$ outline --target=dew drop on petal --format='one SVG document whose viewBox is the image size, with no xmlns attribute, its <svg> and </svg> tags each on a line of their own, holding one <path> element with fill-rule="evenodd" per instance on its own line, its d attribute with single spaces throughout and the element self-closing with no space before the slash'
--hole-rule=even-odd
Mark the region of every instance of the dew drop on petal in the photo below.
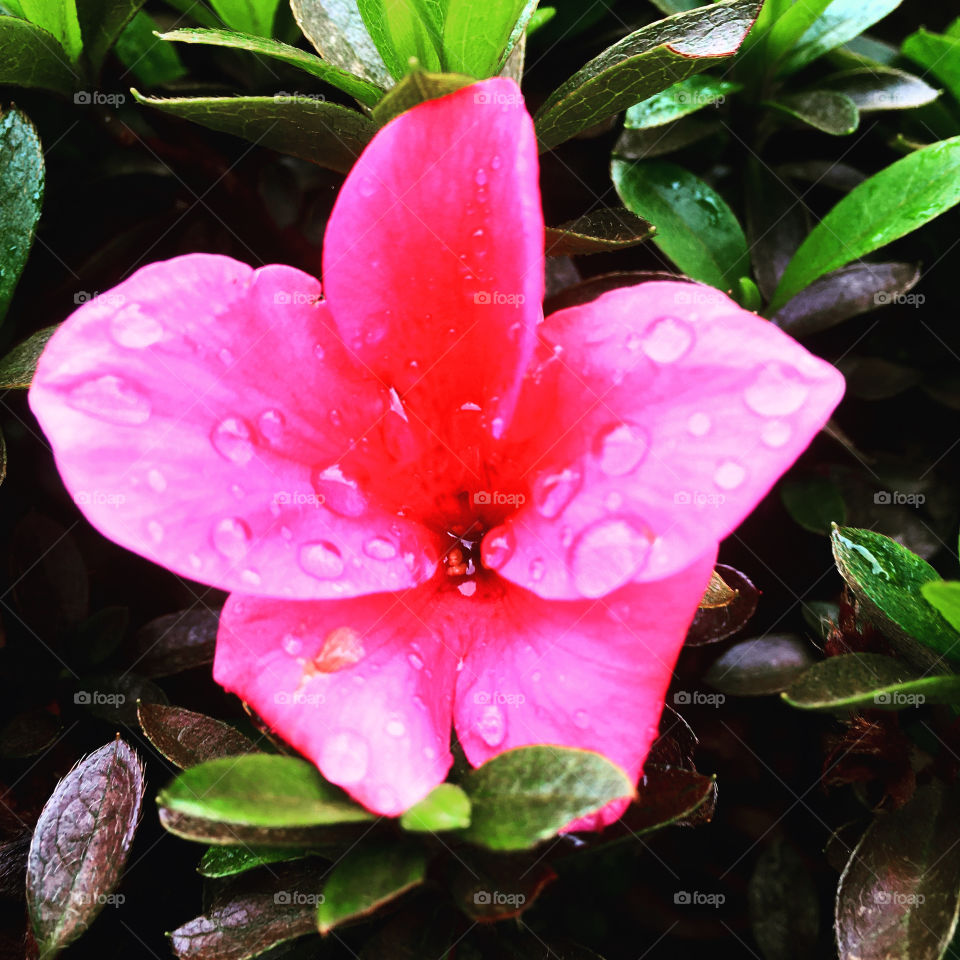
<svg viewBox="0 0 960 960">
<path fill-rule="evenodd" d="M 218 453 L 226 459 L 238 465 L 243 465 L 249 462 L 253 456 L 254 448 L 251 429 L 248 423 L 241 417 L 233 416 L 224 419 L 215 427 L 211 435 L 211 442 Z"/>
<path fill-rule="evenodd" d="M 693 346 L 695 335 L 692 327 L 687 321 L 672 317 L 662 317 L 652 322 L 643 334 L 642 341 L 643 350 L 649 358 L 658 363 L 666 364 L 676 362 L 686 355 Z"/>
<path fill-rule="evenodd" d="M 428 746 L 423 749 L 423 754 L 425 758 L 432 761 L 437 758 L 437 752 L 435 748 Z"/>
<path fill-rule="evenodd" d="M 340 785 L 349 785 L 359 782 L 366 775 L 369 764 L 369 745 L 363 737 L 353 731 L 339 730 L 327 737 L 321 751 L 321 770 L 328 779 Z"/>
<path fill-rule="evenodd" d="M 282 436 L 285 425 L 285 418 L 281 411 L 274 409 L 270 409 L 263 412 L 258 419 L 258 425 L 260 432 L 269 442 L 274 443 L 278 441 Z"/>
<path fill-rule="evenodd" d="M 164 534 L 164 529 L 161 523 L 155 520 L 148 522 L 147 527 L 148 532 L 151 538 L 155 543 L 159 543 L 163 540 Z"/>
<path fill-rule="evenodd" d="M 138 304 L 129 304 L 119 311 L 111 320 L 110 328 L 113 339 L 121 346 L 133 349 L 141 349 L 151 346 L 162 338 L 164 331 L 163 327 L 157 319 L 144 312 Z"/>
<path fill-rule="evenodd" d="M 315 541 L 302 544 L 299 553 L 299 563 L 304 572 L 318 579 L 335 579 L 343 573 L 344 565 L 339 549 L 333 544 L 327 541 Z"/>
<path fill-rule="evenodd" d="M 515 535 L 509 527 L 502 525 L 489 531 L 484 537 L 481 544 L 481 555 L 484 566 L 492 570 L 497 570 L 504 566 L 514 553 L 516 546 Z"/>
<path fill-rule="evenodd" d="M 365 176 L 360 179 L 358 186 L 358 191 L 362 197 L 369 198 L 373 196 L 376 190 L 376 186 L 373 180 L 369 176 Z"/>
<path fill-rule="evenodd" d="M 649 436 L 644 429 L 633 423 L 623 422 L 601 432 L 595 441 L 595 451 L 601 470 L 609 476 L 624 476 L 634 471 L 644 459 L 649 449 Z"/>
<path fill-rule="evenodd" d="M 706 435 L 711 428 L 712 424 L 710 417 L 706 414 L 702 412 L 698 412 L 691 415 L 687 422 L 687 431 L 694 436 L 701 437 Z"/>
<path fill-rule="evenodd" d="M 406 730 L 405 726 L 402 720 L 393 716 L 387 722 L 385 729 L 387 734 L 394 737 L 401 737 L 405 734 Z"/>
<path fill-rule="evenodd" d="M 321 502 L 331 511 L 343 517 L 352 518 L 361 516 L 367 510 L 367 502 L 356 482 L 346 477 L 337 463 L 324 468 L 315 470 L 312 477 L 313 486 L 317 494 L 323 498 Z"/>
<path fill-rule="evenodd" d="M 572 547 L 570 566 L 574 582 L 581 595 L 588 597 L 601 597 L 628 582 L 643 566 L 648 560 L 653 537 L 649 530 L 640 528 L 635 522 L 624 518 L 612 518 L 595 522 L 582 532 Z"/>
<path fill-rule="evenodd" d="M 422 669 L 424 665 L 423 660 L 415 653 L 411 652 L 407 657 L 408 661 L 413 668 L 418 671 Z"/>
<path fill-rule="evenodd" d="M 250 587 L 256 587 L 261 585 L 262 579 L 259 573 L 252 568 L 247 568 L 242 571 L 240 576 L 241 582 Z"/>
<path fill-rule="evenodd" d="M 714 476 L 714 481 L 719 488 L 727 490 L 733 490 L 740 486 L 744 481 L 746 477 L 746 470 L 741 464 L 729 460 L 723 462 L 718 466 Z"/>
<path fill-rule="evenodd" d="M 574 725 L 579 729 L 585 729 L 589 727 L 590 723 L 588 714 L 583 710 L 577 710 L 573 716 Z"/>
<path fill-rule="evenodd" d="M 477 587 L 477 582 L 473 580 L 469 580 L 458 584 L 457 588 L 461 595 L 468 597 L 472 596 L 476 593 Z"/>
<path fill-rule="evenodd" d="M 302 641 L 292 634 L 286 634 L 282 639 L 281 644 L 283 651 L 293 658 L 301 654 L 303 646 Z"/>
<path fill-rule="evenodd" d="M 475 181 L 477 185 L 481 187 L 485 186 L 488 180 L 487 173 L 483 168 L 479 168 L 476 172 L 475 177 Z"/>
<path fill-rule="evenodd" d="M 766 445 L 773 448 L 780 448 L 791 440 L 792 432 L 790 425 L 782 421 L 772 421 L 765 424 L 761 431 L 761 438 Z"/>
<path fill-rule="evenodd" d="M 167 483 L 166 479 L 161 471 L 157 469 L 151 469 L 147 475 L 147 480 L 149 485 L 155 492 L 160 493 L 164 492 L 167 487 Z"/>
<path fill-rule="evenodd" d="M 251 536 L 250 527 L 240 518 L 224 518 L 215 525 L 212 535 L 213 544 L 217 551 L 229 559 L 237 559 L 245 555 L 249 547 Z"/>
<path fill-rule="evenodd" d="M 793 413 L 800 409 L 809 395 L 809 388 L 794 368 L 773 362 L 760 366 L 755 373 L 753 382 L 746 388 L 744 395 L 747 406 L 756 413 L 763 416 L 778 417 Z"/>
<path fill-rule="evenodd" d="M 397 555 L 397 548 L 390 540 L 380 537 L 376 537 L 369 540 L 364 544 L 363 551 L 370 558 L 383 561 L 388 561 L 394 559 Z"/>
<path fill-rule="evenodd" d="M 538 582 L 543 579 L 545 572 L 545 562 L 540 558 L 536 558 L 531 561 L 529 568 L 530 578 L 533 582 Z"/>
<path fill-rule="evenodd" d="M 496 704 L 488 704 L 483 708 L 476 722 L 477 731 L 486 744 L 492 747 L 496 747 L 503 743 L 506 735 L 506 721 L 502 709 Z"/>
<path fill-rule="evenodd" d="M 541 516 L 551 519 L 561 514 L 582 486 L 582 473 L 577 467 L 568 467 L 563 470 L 539 475 L 533 484 L 533 496 L 535 508 Z"/>
<path fill-rule="evenodd" d="M 148 398 L 136 388 L 118 376 L 105 375 L 100 377 L 87 380 L 74 387 L 69 394 L 67 400 L 69 406 L 105 421 L 119 425 L 138 425 L 147 421 L 151 413 L 151 404 Z"/>
<path fill-rule="evenodd" d="M 320 343 L 314 344 L 314 354 L 317 359 L 322 361 L 325 357 L 325 347 Z"/>
</svg>

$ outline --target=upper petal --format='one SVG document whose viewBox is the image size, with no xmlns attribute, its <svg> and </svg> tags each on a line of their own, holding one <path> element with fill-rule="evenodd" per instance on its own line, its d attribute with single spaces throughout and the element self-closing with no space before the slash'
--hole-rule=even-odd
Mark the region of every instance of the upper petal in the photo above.
<svg viewBox="0 0 960 960">
<path fill-rule="evenodd" d="M 771 323 L 742 309 L 717 290 L 685 283 L 653 282 L 604 294 L 594 302 L 549 315 L 542 326 L 544 360 L 533 371 L 510 438 L 524 460 L 523 475 L 532 495 L 504 529 L 488 535 L 496 549 L 487 551 L 500 574 L 549 598 L 600 597 L 631 581 L 655 581 L 683 569 L 736 528 L 802 452 L 825 423 L 842 396 L 845 381 L 834 367 L 814 356 Z"/>
<path fill-rule="evenodd" d="M 81 306 L 55 334 L 42 354 L 29 396 L 30 405 L 51 443 L 63 481 L 87 517 L 106 537 L 180 574 L 231 591 L 302 598 L 337 596 L 408 587 L 430 575 L 438 554 L 431 536 L 418 525 L 382 511 L 340 469 L 341 462 L 381 430 L 388 399 L 381 385 L 356 369 L 339 342 L 315 279 L 290 267 L 272 266 L 256 270 L 225 257 L 197 254 L 147 266 L 109 292 Z"/>
<path fill-rule="evenodd" d="M 327 228 L 323 254 L 324 284 L 333 316 L 348 348 L 399 397 L 394 426 L 406 435 L 407 465 L 382 482 L 384 496 L 425 517 L 457 513 L 456 494 L 484 488 L 483 465 L 510 418 L 535 340 L 535 327 L 541 315 L 544 274 L 543 230 L 535 133 L 517 84 L 508 79 L 492 79 L 418 106 L 389 123 L 369 144 L 342 187 Z"/>
<path fill-rule="evenodd" d="M 594 750 L 606 756 L 636 780 L 657 732 L 665 695 L 684 637 L 710 576 L 716 554 L 715 549 L 680 572 L 655 583 L 630 584 L 598 600 L 549 601 L 513 585 L 505 585 L 501 598 L 473 608 L 464 603 L 461 615 L 470 638 L 456 688 L 454 721 L 459 739 L 471 764 L 478 766 L 504 750 L 530 744 L 548 744 Z M 603 810 L 600 823 L 616 819 L 622 806 Z"/>
<path fill-rule="evenodd" d="M 316 764 L 327 779 L 343 787 L 369 810 L 395 816 L 422 798 L 443 779 L 453 760 L 449 750 L 453 693 L 459 650 L 431 621 L 433 589 L 429 586 L 405 593 L 376 595 L 340 601 L 284 601 L 231 595 L 220 619 L 213 678 L 249 703 L 269 725 Z"/>
</svg>

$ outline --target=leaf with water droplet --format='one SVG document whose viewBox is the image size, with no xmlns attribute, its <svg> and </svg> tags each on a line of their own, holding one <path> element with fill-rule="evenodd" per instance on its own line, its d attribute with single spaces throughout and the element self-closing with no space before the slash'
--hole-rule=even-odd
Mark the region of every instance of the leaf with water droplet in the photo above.
<svg viewBox="0 0 960 960">
<path fill-rule="evenodd" d="M 960 659 L 960 650 L 957 646 L 957 632 L 924 598 L 921 591 L 924 584 L 941 579 L 936 571 L 924 560 L 888 537 L 868 530 L 835 526 L 832 536 L 833 552 L 840 573 L 861 604 L 863 613 L 908 657 L 919 657 L 927 662 L 931 659 L 930 650 Z M 925 652 L 918 644 L 930 648 Z"/>
</svg>

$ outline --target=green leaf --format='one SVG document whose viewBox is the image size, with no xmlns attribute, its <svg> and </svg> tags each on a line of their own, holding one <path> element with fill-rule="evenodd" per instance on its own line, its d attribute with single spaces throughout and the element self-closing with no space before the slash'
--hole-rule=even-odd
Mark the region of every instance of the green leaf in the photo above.
<svg viewBox="0 0 960 960">
<path fill-rule="evenodd" d="M 881 630 L 894 641 L 904 637 L 915 640 L 940 653 L 958 656 L 960 651 L 954 649 L 958 633 L 924 600 L 921 590 L 925 583 L 941 580 L 935 570 L 921 558 L 886 536 L 867 530 L 841 527 L 834 529 L 832 537 L 834 555 L 839 571 L 850 588 L 860 601 L 865 614 L 875 621 Z"/>
<path fill-rule="evenodd" d="M 535 116 L 538 137 L 542 149 L 550 149 L 581 131 L 715 64 L 718 58 L 730 57 L 736 52 L 756 18 L 760 5 L 756 0 L 723 0 L 718 3 L 680 14 L 642 28 L 605 50 L 552 93 Z"/>
<path fill-rule="evenodd" d="M 782 502 L 793 519 L 807 531 L 830 536 L 832 523 L 844 523 L 846 519 L 846 505 L 837 485 L 827 478 L 819 476 L 806 476 L 784 481 L 780 490 Z"/>
<path fill-rule="evenodd" d="M 777 101 L 764 101 L 766 105 L 791 116 L 823 132 L 834 135 L 847 135 L 854 132 L 859 124 L 859 112 L 853 100 L 844 93 L 824 90 L 816 90 L 804 93 L 783 96 Z"/>
<path fill-rule="evenodd" d="M 615 157 L 612 164 L 612 177 L 619 196 L 629 210 L 653 224 L 656 230 L 653 241 L 687 276 L 724 290 L 730 290 L 738 279 L 749 272 L 750 264 L 746 238 L 730 207 L 711 187 L 688 171 L 674 164 L 659 160 L 635 162 L 623 161 Z"/>
<path fill-rule="evenodd" d="M 785 701 L 794 707 L 810 710 L 877 709 L 902 709 L 927 703 L 954 703 L 960 701 L 960 675 L 923 676 L 901 660 L 879 654 L 857 653 L 832 657 L 817 663 L 792 683 L 782 696 Z"/>
<path fill-rule="evenodd" d="M 634 796 L 634 785 L 623 771 L 599 754 L 588 751 L 548 746 L 531 746 L 506 750 L 469 773 L 461 783 L 472 804 L 471 826 L 463 833 L 467 839 L 494 850 L 515 850 L 526 849 L 554 835 L 573 820 L 597 811 L 609 802 Z"/>
<path fill-rule="evenodd" d="M 485 0 L 481 4 L 474 0 L 444 0 L 443 34 L 442 39 L 445 69 L 467 74 L 478 79 L 486 79 L 496 73 L 522 32 L 536 4 L 533 0 Z"/>
<path fill-rule="evenodd" d="M 303 98 L 277 97 L 179 98 L 146 98 L 133 89 L 134 97 L 141 103 L 220 131 L 242 137 L 256 144 L 277 150 L 343 173 L 348 173 L 362 150 L 377 130 L 377 125 L 357 112 L 335 104 Z"/>
<path fill-rule="evenodd" d="M 140 82 L 148 86 L 157 86 L 172 82 L 185 74 L 186 70 L 176 50 L 157 36 L 157 23 L 147 14 L 141 10 L 134 17 L 121 34 L 115 45 L 116 56 Z"/>
<path fill-rule="evenodd" d="M 41 958 L 50 958 L 83 933 L 109 898 L 120 879 L 134 837 L 144 793 L 143 769 L 135 752 L 119 738 L 86 756 L 58 785 L 46 803 L 34 829 L 27 860 L 26 890 L 29 915 Z"/>
<path fill-rule="evenodd" d="M 902 48 L 903 54 L 927 70 L 948 87 L 954 97 L 960 101 L 960 36 L 955 37 L 931 33 L 922 28 L 905 39 Z"/>
<path fill-rule="evenodd" d="M 38 135 L 29 118 L 18 110 L 12 109 L 0 115 L 0 235 L 3 241 L 0 247 L 0 323 L 4 319 L 17 283 L 28 258 L 41 210 L 45 184 L 45 171 L 42 147 Z M 6 357 L 0 363 L 0 378 L 9 379 Z"/>
<path fill-rule="evenodd" d="M 763 38 L 763 49 L 762 56 L 768 66 L 775 66 L 812 26 L 830 4 L 832 0 L 806 0 L 801 3 L 792 3 L 768 25 Z"/>
<path fill-rule="evenodd" d="M 71 61 L 77 62 L 83 49 L 83 41 L 77 11 L 76 0 L 20 0 L 20 5 L 26 19 L 54 36 Z"/>
<path fill-rule="evenodd" d="M 314 55 L 284 43 L 248 34 L 199 28 L 174 30 L 160 36 L 169 41 L 212 45 L 242 50 L 281 61 L 298 68 L 348 93 L 366 106 L 373 107 L 383 96 L 384 91 L 378 86 L 331 65 Z"/>
<path fill-rule="evenodd" d="M 420 69 L 436 72 L 444 69 L 429 20 L 425 22 L 417 9 L 419 5 L 415 0 L 405 0 L 401 3 L 394 0 L 358 0 L 358 6 L 364 23 L 380 54 L 394 78 L 399 79 L 411 71 L 411 59 L 415 60 Z"/>
<path fill-rule="evenodd" d="M 83 39 L 83 46 L 86 56 L 95 72 L 99 71 L 107 55 L 127 25 L 144 4 L 144 0 L 80 0 L 78 11 Z"/>
<path fill-rule="evenodd" d="M 146 737 L 162 756 L 183 769 L 217 758 L 256 753 L 257 748 L 252 741 L 228 724 L 205 715 L 181 708 L 160 704 L 140 702 L 137 706 L 139 723 Z"/>
<path fill-rule="evenodd" d="M 208 761 L 185 771 L 157 795 L 159 805 L 174 812 L 227 824 L 247 825 L 257 827 L 303 827 L 368 820 L 373 816 L 351 800 L 340 789 L 325 781 L 313 765 L 298 758 L 264 754 L 248 754 Z"/>
<path fill-rule="evenodd" d="M 81 78 L 76 68 L 71 64 L 54 36 L 27 21 L 12 17 L 0 17 L 0 83 L 23 87 L 35 87 L 54 91 L 69 96 L 78 88 Z"/>
<path fill-rule="evenodd" d="M 790 51 L 784 58 L 779 72 L 786 74 L 795 72 L 829 51 L 846 43 L 886 16 L 900 4 L 901 0 L 834 0 L 791 47 Z"/>
<path fill-rule="evenodd" d="M 31 384 L 38 360 L 46 343 L 57 329 L 56 325 L 41 330 L 13 349 L 0 360 L 0 389 L 27 389 Z"/>
<path fill-rule="evenodd" d="M 836 901 L 836 938 L 840 960 L 939 960 L 944 954 L 957 927 L 960 883 L 960 820 L 957 816 L 958 788 L 935 781 L 919 787 L 907 805 L 877 815 L 854 850 L 841 876 Z"/>
<path fill-rule="evenodd" d="M 526 32 L 529 37 L 552 20 L 556 15 L 557 11 L 556 7 L 537 7 L 531 15 L 526 28 Z"/>
<path fill-rule="evenodd" d="M 426 875 L 427 861 L 425 851 L 415 843 L 392 842 L 387 844 L 356 848 L 339 860 L 331 871 L 324 888 L 324 895 L 317 912 L 317 927 L 324 934 L 343 922 L 369 915 L 383 905 L 422 883 Z"/>
<path fill-rule="evenodd" d="M 209 878 L 219 878 L 236 875 L 258 867 L 275 863 L 293 861 L 303 859 L 311 855 L 311 851 L 280 847 L 218 846 L 211 846 L 205 852 L 198 867 L 198 872 L 203 876 Z"/>
<path fill-rule="evenodd" d="M 382 126 L 395 117 L 427 100 L 441 97 L 474 83 L 473 78 L 460 74 L 446 74 L 430 73 L 418 70 L 410 73 L 397 83 L 383 98 L 372 111 L 372 116 L 375 123 Z"/>
<path fill-rule="evenodd" d="M 654 229 L 649 223 L 624 208 L 606 208 L 592 212 L 554 228 L 547 228 L 545 248 L 548 256 L 560 256 L 583 255 L 625 249 L 641 243 L 653 235 Z"/>
<path fill-rule="evenodd" d="M 769 634 L 762 637 L 740 641 L 724 652 L 711 666 L 704 676 L 706 683 L 725 694 L 735 696 L 765 696 L 780 692 L 787 687 L 813 663 L 811 645 L 801 638 L 791 634 Z"/>
<path fill-rule="evenodd" d="M 771 302 L 770 311 L 775 312 L 794 296 L 819 277 L 875 250 L 915 230 L 960 202 L 960 136 L 928 146 L 900 159 L 857 186 L 832 208 L 808 236 L 788 265 Z"/>
<path fill-rule="evenodd" d="M 629 130 L 658 127 L 707 107 L 722 103 L 727 96 L 742 89 L 742 84 L 705 75 L 696 75 L 672 85 L 665 90 L 629 108 L 625 114 L 624 127 Z"/>
<path fill-rule="evenodd" d="M 325 62 L 386 89 L 393 84 L 393 79 L 364 24 L 356 0 L 290 0 L 291 9 L 300 28 Z"/>
<path fill-rule="evenodd" d="M 413 832 L 436 832 L 469 827 L 471 818 L 471 805 L 468 797 L 461 788 L 451 783 L 442 783 L 423 799 L 406 811 L 400 818 L 401 825 L 405 830 Z"/>
<path fill-rule="evenodd" d="M 930 581 L 922 585 L 921 590 L 924 597 L 943 617 L 954 629 L 960 631 L 960 582 L 952 581 Z"/>
<path fill-rule="evenodd" d="M 939 96 L 939 92 L 920 79 L 904 71 L 887 68 L 868 67 L 854 69 L 835 74 L 823 81 L 823 85 L 841 92 L 851 99 L 860 112 L 916 108 L 932 102 Z"/>
<path fill-rule="evenodd" d="M 280 0 L 209 0 L 212 7 L 224 23 L 233 30 L 265 38 L 273 37 L 273 26 Z"/>
</svg>

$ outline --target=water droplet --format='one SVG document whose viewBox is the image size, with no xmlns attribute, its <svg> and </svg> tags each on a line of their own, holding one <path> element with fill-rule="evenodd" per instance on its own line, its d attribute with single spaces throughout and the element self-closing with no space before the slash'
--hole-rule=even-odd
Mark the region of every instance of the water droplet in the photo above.
<svg viewBox="0 0 960 960">
<path fill-rule="evenodd" d="M 237 559 L 245 555 L 248 549 L 251 538 L 251 532 L 249 526 L 240 518 L 224 518 L 215 525 L 212 535 L 213 545 L 220 553 L 229 559 Z"/>
<path fill-rule="evenodd" d="M 745 480 L 747 471 L 741 464 L 728 460 L 719 465 L 714 475 L 714 481 L 719 488 L 727 490 L 733 490 L 740 486 Z"/>
<path fill-rule="evenodd" d="M 163 540 L 164 534 L 164 529 L 161 523 L 154 520 L 148 522 L 147 527 L 148 532 L 151 538 L 154 542 L 159 543 Z"/>
<path fill-rule="evenodd" d="M 393 789 L 388 786 L 379 786 L 375 793 L 375 800 L 374 805 L 377 811 L 386 816 L 397 814 L 402 811 L 402 807 L 398 798 Z"/>
<path fill-rule="evenodd" d="M 261 585 L 262 579 L 259 573 L 255 570 L 251 568 L 247 568 L 242 571 L 240 577 L 241 581 L 247 586 L 256 587 Z"/>
<path fill-rule="evenodd" d="M 573 721 L 575 726 L 580 729 L 585 729 L 589 726 L 590 722 L 588 714 L 583 710 L 577 710 L 573 716 Z"/>
<path fill-rule="evenodd" d="M 423 750 L 423 754 L 426 759 L 430 760 L 434 760 L 437 756 L 437 752 L 435 748 L 427 746 Z"/>
<path fill-rule="evenodd" d="M 711 428 L 712 423 L 710 418 L 706 413 L 698 412 L 691 415 L 687 422 L 687 428 L 688 432 L 695 436 L 700 437 L 706 435 Z"/>
<path fill-rule="evenodd" d="M 792 429 L 789 424 L 782 421 L 772 421 L 765 424 L 761 431 L 761 437 L 764 443 L 770 447 L 777 448 L 784 446 L 791 439 L 792 433 Z"/>
<path fill-rule="evenodd" d="M 506 733 L 506 720 L 500 707 L 495 704 L 488 704 L 481 712 L 476 724 L 477 729 L 482 739 L 491 747 L 499 746 L 504 741 Z"/>
<path fill-rule="evenodd" d="M 604 596 L 630 580 L 648 560 L 653 536 L 649 530 L 640 528 L 633 521 L 623 518 L 612 518 L 595 522 L 580 534 L 572 549 L 571 572 L 576 587 L 583 596 L 590 597 Z"/>
<path fill-rule="evenodd" d="M 405 734 L 406 730 L 405 726 L 402 720 L 398 718 L 391 718 L 387 723 L 385 728 L 388 735 L 395 737 L 401 737 Z"/>
<path fill-rule="evenodd" d="M 347 730 L 339 730 L 328 737 L 323 743 L 320 766 L 323 773 L 329 780 L 340 785 L 349 785 L 359 782 L 366 774 L 369 764 L 369 746 L 366 740 L 357 733 Z"/>
<path fill-rule="evenodd" d="M 484 566 L 492 570 L 497 570 L 504 566 L 513 554 L 516 547 L 515 535 L 509 527 L 502 525 L 491 530 L 484 536 L 481 546 L 481 555 Z"/>
<path fill-rule="evenodd" d="M 545 572 L 545 562 L 540 558 L 536 558 L 530 562 L 529 570 L 531 581 L 538 582 L 543 579 Z"/>
<path fill-rule="evenodd" d="M 609 476 L 623 476 L 634 471 L 646 456 L 649 448 L 649 436 L 644 429 L 633 423 L 624 422 L 609 428 L 601 433 L 596 440 L 595 450 L 601 470 Z"/>
<path fill-rule="evenodd" d="M 331 409 L 328 416 L 331 424 L 336 428 L 342 427 L 342 414 L 336 409 Z"/>
<path fill-rule="evenodd" d="M 318 343 L 314 345 L 314 354 L 317 359 L 322 361 L 325 357 L 325 350 L 322 344 Z"/>
<path fill-rule="evenodd" d="M 801 380 L 797 371 L 793 368 L 782 364 L 770 362 L 757 369 L 753 382 L 746 389 L 744 395 L 745 400 L 750 409 L 763 416 L 778 417 L 793 413 L 800 409 L 809 395 L 809 387 Z"/>
<path fill-rule="evenodd" d="M 220 350 L 218 355 L 222 363 L 226 366 L 230 366 L 235 362 L 235 358 L 232 352 L 227 348 L 225 347 Z"/>
<path fill-rule="evenodd" d="M 339 464 L 334 464 L 324 468 L 315 470 L 313 476 L 313 486 L 318 495 L 322 497 L 324 505 L 333 512 L 341 516 L 350 518 L 362 516 L 367 508 L 367 503 L 356 482 L 346 477 L 343 473 Z"/>
<path fill-rule="evenodd" d="M 249 462 L 254 452 L 254 445 L 250 426 L 243 418 L 234 416 L 222 420 L 214 429 L 211 435 L 211 441 L 215 449 L 226 459 L 239 465 L 243 465 Z"/>
<path fill-rule="evenodd" d="M 580 489 L 582 482 L 582 474 L 577 467 L 569 467 L 557 472 L 540 474 L 536 479 L 533 486 L 533 495 L 535 508 L 543 517 L 550 519 L 560 515 Z"/>
<path fill-rule="evenodd" d="M 344 565 L 339 549 L 333 544 L 327 541 L 307 542 L 301 546 L 299 553 L 299 562 L 303 570 L 310 575 L 320 579 L 335 579 L 343 573 Z"/>
<path fill-rule="evenodd" d="M 121 378 L 113 375 L 105 375 L 85 381 L 72 389 L 68 397 L 68 404 L 74 408 L 108 422 L 120 425 L 136 425 L 144 423 L 150 418 L 151 404 L 147 397 L 137 389 Z"/>
<path fill-rule="evenodd" d="M 475 181 L 477 185 L 481 187 L 487 184 L 488 179 L 486 171 L 482 168 L 479 168 L 476 172 L 475 177 Z"/>
<path fill-rule="evenodd" d="M 365 176 L 360 179 L 358 186 L 358 191 L 362 197 L 369 198 L 373 196 L 376 190 L 376 185 L 370 177 Z"/>
<path fill-rule="evenodd" d="M 375 537 L 369 540 L 364 545 L 363 550 L 366 555 L 373 559 L 384 561 L 388 561 L 394 559 L 397 555 L 397 549 L 392 542 L 384 538 Z"/>
<path fill-rule="evenodd" d="M 190 563 L 192 568 L 196 570 L 200 570 L 203 566 L 203 562 L 201 558 L 196 554 L 189 554 L 188 560 Z"/>
<path fill-rule="evenodd" d="M 258 419 L 258 426 L 261 434 L 271 443 L 275 443 L 281 438 L 285 424 L 285 418 L 281 411 L 274 409 L 270 409 L 263 412 Z"/>
<path fill-rule="evenodd" d="M 156 469 L 151 469 L 147 475 L 147 480 L 150 487 L 156 492 L 161 493 L 165 491 L 167 487 L 167 482 L 162 472 Z"/>
<path fill-rule="evenodd" d="M 653 321 L 643 334 L 642 343 L 643 348 L 648 357 L 658 363 L 673 363 L 685 356 L 693 346 L 695 335 L 692 327 L 687 321 L 672 317 L 663 317 Z"/>
<path fill-rule="evenodd" d="M 497 440 L 501 439 L 503 435 L 505 427 L 505 420 L 501 417 L 495 417 L 491 420 L 490 427 L 492 437 Z"/>
<path fill-rule="evenodd" d="M 469 597 L 474 595 L 477 589 L 477 583 L 473 580 L 469 580 L 458 584 L 457 590 L 465 597 Z"/>
<path fill-rule="evenodd" d="M 500 156 L 495 154 L 491 159 L 490 165 L 492 169 L 496 170 L 500 169 L 502 164 L 502 160 Z"/>
<path fill-rule="evenodd" d="M 416 670 L 422 670 L 424 663 L 422 659 L 415 653 L 409 653 L 407 659 L 411 666 Z"/>
<path fill-rule="evenodd" d="M 295 657 L 300 655 L 303 648 L 302 641 L 292 634 L 286 634 L 281 641 L 282 650 L 290 656 Z"/>
<path fill-rule="evenodd" d="M 151 346 L 162 338 L 164 330 L 160 322 L 148 314 L 143 312 L 138 304 L 129 304 L 119 311 L 112 319 L 110 327 L 113 338 L 121 346 L 133 349 L 141 349 Z"/>
</svg>

